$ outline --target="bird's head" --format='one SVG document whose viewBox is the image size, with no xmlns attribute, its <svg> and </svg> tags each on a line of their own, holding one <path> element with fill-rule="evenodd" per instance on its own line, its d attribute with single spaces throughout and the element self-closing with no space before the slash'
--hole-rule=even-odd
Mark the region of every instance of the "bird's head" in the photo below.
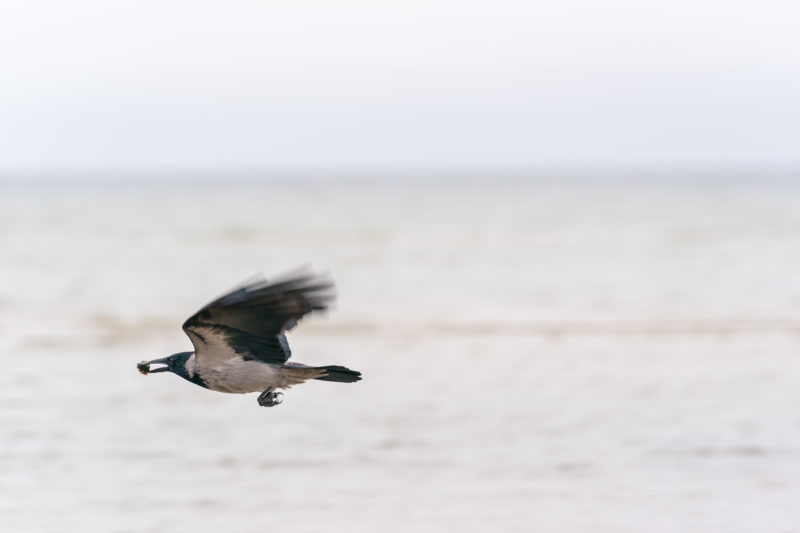
<svg viewBox="0 0 800 533">
<path fill-rule="evenodd" d="M 143 361 L 137 364 L 137 368 L 142 374 L 146 375 L 150 373 L 164 372 L 168 371 L 190 380 L 194 373 L 187 367 L 187 363 L 194 352 L 181 352 L 169 356 L 165 358 L 148 361 Z M 166 365 L 155 368 L 151 368 L 152 364 Z"/>
</svg>

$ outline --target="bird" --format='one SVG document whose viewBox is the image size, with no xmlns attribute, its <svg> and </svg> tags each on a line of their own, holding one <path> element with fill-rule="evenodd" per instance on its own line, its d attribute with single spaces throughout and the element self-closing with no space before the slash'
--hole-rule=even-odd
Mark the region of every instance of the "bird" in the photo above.
<svg viewBox="0 0 800 533">
<path fill-rule="evenodd" d="M 182 327 L 194 347 L 194 351 L 179 352 L 164 358 L 138 362 L 137 369 L 144 375 L 162 372 L 171 372 L 199 386 L 218 392 L 239 394 L 260 392 L 257 401 L 260 406 L 271 407 L 282 403 L 278 389 L 285 389 L 309 380 L 349 383 L 361 380 L 361 373 L 339 365 L 311 366 L 288 361 L 292 354 L 285 334 L 304 317 L 315 311 L 324 311 L 335 298 L 335 286 L 329 275 L 317 275 L 308 266 L 290 272 L 270 281 L 260 274 L 244 282 L 229 292 L 207 304 L 185 321 Z"/>
</svg>

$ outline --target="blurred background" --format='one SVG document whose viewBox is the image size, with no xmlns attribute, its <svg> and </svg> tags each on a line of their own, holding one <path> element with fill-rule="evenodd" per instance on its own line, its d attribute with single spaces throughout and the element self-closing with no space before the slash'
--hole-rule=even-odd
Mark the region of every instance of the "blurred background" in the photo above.
<svg viewBox="0 0 800 533">
<path fill-rule="evenodd" d="M 797 351 L 800 335 L 800 104 L 800 6 L 788 1 L 558 2 L 217 2 L 4 1 L 0 11 L 0 527 L 4 532 L 310 531 L 800 532 L 800 429 Z M 331 314 L 306 320 L 289 336 L 297 362 L 342 365 L 364 372 L 358 385 L 313 382 L 288 391 L 280 407 L 260 409 L 254 397 L 212 393 L 172 376 L 140 376 L 134 364 L 190 348 L 179 325 L 207 301 L 259 271 L 274 275 L 307 262 L 334 275 L 340 298 Z"/>
</svg>

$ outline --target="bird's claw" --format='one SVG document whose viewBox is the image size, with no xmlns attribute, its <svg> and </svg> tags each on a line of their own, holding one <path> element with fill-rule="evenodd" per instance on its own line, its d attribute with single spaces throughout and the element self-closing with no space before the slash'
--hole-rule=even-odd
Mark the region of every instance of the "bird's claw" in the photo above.
<svg viewBox="0 0 800 533">
<path fill-rule="evenodd" d="M 263 394 L 258 397 L 258 402 L 260 406 L 266 407 L 270 407 L 275 406 L 283 402 L 279 397 L 282 396 L 282 392 L 272 392 Z"/>
</svg>

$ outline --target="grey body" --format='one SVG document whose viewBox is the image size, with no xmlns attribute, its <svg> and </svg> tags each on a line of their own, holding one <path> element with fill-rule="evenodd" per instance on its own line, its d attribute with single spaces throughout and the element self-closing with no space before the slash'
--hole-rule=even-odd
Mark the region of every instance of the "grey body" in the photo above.
<svg viewBox="0 0 800 533">
<path fill-rule="evenodd" d="M 163 359 L 140 363 L 139 370 L 146 374 L 167 371 L 174 373 L 196 384 L 215 391 L 230 393 L 263 392 L 258 401 L 262 405 L 275 405 L 278 401 L 272 389 L 285 389 L 311 379 L 341 382 L 353 382 L 361 379 L 359 372 L 335 365 L 316 367 L 287 362 L 291 354 L 285 332 L 294 327 L 302 317 L 316 310 L 325 310 L 335 296 L 333 284 L 330 279 L 318 276 L 307 270 L 297 271 L 271 283 L 261 276 L 251 280 L 205 306 L 186 321 L 182 326 L 194 346 L 194 352 L 182 352 Z M 167 366 L 150 370 L 150 364 L 163 364 Z"/>
</svg>

